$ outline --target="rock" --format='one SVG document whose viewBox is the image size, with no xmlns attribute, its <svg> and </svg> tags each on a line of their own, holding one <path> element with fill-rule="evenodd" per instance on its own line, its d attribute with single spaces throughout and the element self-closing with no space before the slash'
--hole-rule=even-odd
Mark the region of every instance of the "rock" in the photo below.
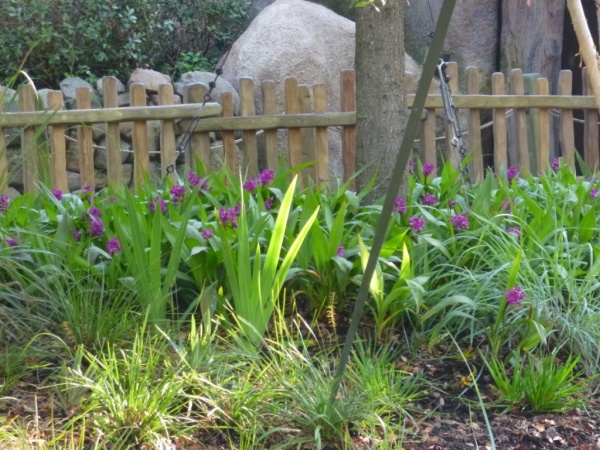
<svg viewBox="0 0 600 450">
<path fill-rule="evenodd" d="M 277 84 L 279 109 L 283 112 L 283 82 L 287 76 L 296 76 L 300 84 L 326 83 L 328 99 L 328 111 L 340 111 L 340 74 L 342 69 L 354 69 L 355 35 L 355 23 L 322 6 L 302 0 L 277 0 L 258 15 L 243 34 L 234 44 L 223 67 L 223 77 L 239 90 L 239 77 L 252 77 L 255 81 L 255 95 L 257 112 L 262 115 L 261 81 L 272 80 Z M 332 176 L 341 176 L 343 170 L 341 154 L 341 134 L 331 129 L 329 134 L 330 160 L 330 171 Z M 407 58 L 406 70 L 414 70 L 421 74 L 416 64 L 412 65 Z"/>
<path fill-rule="evenodd" d="M 214 73 L 194 71 L 195 72 L 188 72 L 182 75 L 179 83 L 175 83 L 176 93 L 183 96 L 186 85 L 190 83 L 201 83 L 209 87 L 209 83 L 215 80 L 216 75 Z M 234 114 L 239 116 L 240 98 L 238 93 L 231 84 L 231 83 L 222 77 L 218 77 L 210 98 L 210 102 L 220 102 L 221 94 L 225 92 L 231 92 L 232 94 L 234 106 Z"/>
<path fill-rule="evenodd" d="M 20 110 L 19 105 L 19 99 L 17 91 L 13 89 L 6 87 L 0 86 L 0 93 L 1 107 L 2 111 L 7 112 L 17 112 Z"/>
<path fill-rule="evenodd" d="M 128 185 L 131 183 L 133 172 L 133 164 L 128 163 L 122 165 L 122 179 L 124 185 Z M 108 184 L 108 177 L 106 171 L 97 171 L 95 177 L 95 188 L 100 189 L 106 187 Z"/>
<path fill-rule="evenodd" d="M 9 185 L 7 194 L 9 198 L 11 201 L 15 199 L 21 195 L 21 192 L 13 187 L 10 186 Z"/>
<path fill-rule="evenodd" d="M 99 141 L 98 147 L 95 149 L 94 156 L 94 165 L 96 169 L 107 170 L 108 162 L 106 143 L 106 138 L 104 138 Z M 121 163 L 123 164 L 127 162 L 131 159 L 132 155 L 131 150 L 131 144 L 123 140 L 120 141 L 121 157 Z"/>
<path fill-rule="evenodd" d="M 96 83 L 96 89 L 100 96 L 104 95 L 103 94 L 103 79 L 108 77 L 103 77 L 99 79 L 98 79 Z M 117 93 L 123 93 L 127 91 L 127 89 L 125 85 L 118 79 L 116 79 L 117 89 Z"/>
<path fill-rule="evenodd" d="M 152 160 L 160 159 L 160 128 L 161 122 L 158 120 L 147 120 L 148 140 L 148 151 L 149 155 Z"/>
<path fill-rule="evenodd" d="M 464 71 L 468 66 L 476 66 L 480 68 L 480 88 L 483 93 L 491 93 L 491 75 L 496 69 L 496 62 L 498 43 L 498 11 L 500 0 L 483 0 L 475 2 L 467 0 L 459 0 L 456 5 L 444 45 L 443 58 L 447 61 L 457 62 L 459 70 L 459 84 L 464 93 L 465 80 Z M 436 28 L 431 19 L 428 2 L 424 1 L 411 1 L 405 10 L 405 49 L 419 63 L 423 62 L 431 40 L 427 34 Z M 438 14 L 444 0 L 429 0 L 434 19 Z"/>
<path fill-rule="evenodd" d="M 128 87 L 135 83 L 139 83 L 143 84 L 146 90 L 147 94 L 157 94 L 160 85 L 166 83 L 171 83 L 171 78 L 167 75 L 161 73 L 150 69 L 146 69 L 136 68 L 132 73 L 129 80 L 127 85 Z"/>
<path fill-rule="evenodd" d="M 159 98 L 158 94 L 152 94 L 149 96 L 153 105 L 157 106 L 161 104 L 159 102 Z M 174 93 L 173 98 L 173 105 L 178 105 L 182 104 L 182 100 L 180 95 Z"/>
<path fill-rule="evenodd" d="M 49 89 L 41 89 L 37 91 L 37 93 L 38 99 L 40 104 L 43 109 L 48 109 L 48 94 L 52 91 Z"/>
<path fill-rule="evenodd" d="M 60 90 L 62 91 L 66 107 L 70 109 L 75 107 L 76 101 L 76 90 L 79 88 L 87 88 L 90 92 L 91 108 L 101 108 L 102 104 L 98 96 L 91 85 L 91 84 L 78 77 L 65 78 L 60 83 Z"/>
</svg>

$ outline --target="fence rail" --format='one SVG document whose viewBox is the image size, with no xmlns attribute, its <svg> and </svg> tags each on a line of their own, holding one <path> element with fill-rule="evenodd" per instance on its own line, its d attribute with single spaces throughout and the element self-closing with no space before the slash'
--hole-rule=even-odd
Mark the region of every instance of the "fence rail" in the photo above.
<svg viewBox="0 0 600 450">
<path fill-rule="evenodd" d="M 67 126 L 76 126 L 79 151 L 79 172 L 82 185 L 95 185 L 94 148 L 91 125 L 106 123 L 107 177 L 113 182 L 122 183 L 120 123 L 132 123 L 131 143 L 134 156 L 133 181 L 140 181 L 150 169 L 148 147 L 148 121 L 160 121 L 160 146 L 162 175 L 167 176 L 166 168 L 176 157 L 177 135 L 188 130 L 192 119 L 198 115 L 202 118 L 195 124 L 185 162 L 193 167 L 195 157 L 209 165 L 211 150 L 210 132 L 222 132 L 225 165 L 235 171 L 237 162 L 234 132 L 241 132 L 244 148 L 242 165 L 252 176 L 259 171 L 257 131 L 264 131 L 264 160 L 269 168 L 275 169 L 279 161 L 278 129 L 287 129 L 287 161 L 292 166 L 315 160 L 314 168 L 305 175 L 316 179 L 329 177 L 329 149 L 327 129 L 340 126 L 344 178 L 349 178 L 356 170 L 355 140 L 356 118 L 354 71 L 348 70 L 341 73 L 340 111 L 328 112 L 325 84 L 300 85 L 294 76 L 284 80 L 283 98 L 284 112 L 277 107 L 276 84 L 269 80 L 260 84 L 264 115 L 256 115 L 253 79 L 240 78 L 240 116 L 234 116 L 233 99 L 230 93 L 224 93 L 219 103 L 209 103 L 200 108 L 207 88 L 200 84 L 187 85 L 182 105 L 174 105 L 173 85 L 164 84 L 159 89 L 159 106 L 148 106 L 144 86 L 139 84 L 130 85 L 131 106 L 117 108 L 116 78 L 104 78 L 103 109 L 91 109 L 89 89 L 78 88 L 75 109 L 66 111 L 61 91 L 52 91 L 48 98 L 49 110 L 38 112 L 36 93 L 31 85 L 19 87 L 20 112 L 0 113 L 0 149 L 6 149 L 5 130 L 20 129 L 21 150 L 23 157 L 23 190 L 36 191 L 41 178 L 40 155 L 46 146 L 50 152 L 50 181 L 53 186 L 68 191 L 65 130 Z M 502 73 L 492 75 L 492 95 L 479 94 L 479 70 L 473 66 L 466 69 L 466 93 L 458 93 L 458 66 L 450 62 L 447 67 L 455 106 L 459 111 L 472 154 L 470 175 L 473 182 L 482 179 L 484 174 L 484 159 L 481 136 L 483 112 L 489 114 L 493 131 L 493 167 L 516 165 L 524 172 L 542 173 L 547 167 L 554 127 L 560 155 L 575 170 L 575 142 L 573 110 L 583 110 L 584 134 L 583 158 L 590 167 L 597 168 L 600 159 L 598 137 L 598 112 L 592 95 L 572 96 L 572 72 L 562 71 L 559 76 L 558 95 L 549 95 L 548 80 L 531 74 L 525 75 L 518 69 L 511 71 L 507 81 Z M 458 157 L 451 142 L 452 133 L 448 123 L 440 133 L 441 96 L 434 92 L 426 101 L 418 152 L 422 161 L 437 164 L 439 158 L 438 135 L 445 134 L 444 158 L 458 165 Z M 7 190 L 9 163 L 6 150 L 0 154 L 1 191 Z M 590 92 L 584 70 L 584 94 Z M 407 101 L 410 108 L 415 97 L 409 94 Z M 553 127 L 553 117 L 558 123 Z"/>
</svg>

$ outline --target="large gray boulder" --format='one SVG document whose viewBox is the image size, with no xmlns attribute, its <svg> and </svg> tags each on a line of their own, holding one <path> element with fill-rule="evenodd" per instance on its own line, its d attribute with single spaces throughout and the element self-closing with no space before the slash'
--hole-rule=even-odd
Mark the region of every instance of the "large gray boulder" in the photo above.
<svg viewBox="0 0 600 450">
<path fill-rule="evenodd" d="M 354 69 L 355 37 L 355 23 L 322 6 L 303 0 L 278 0 L 260 12 L 244 33 L 234 44 L 223 66 L 223 77 L 239 90 L 239 77 L 252 77 L 255 81 L 255 94 L 257 113 L 262 114 L 262 103 L 260 81 L 271 80 L 277 84 L 279 108 L 283 112 L 283 82 L 286 77 L 295 76 L 300 84 L 326 83 L 328 95 L 328 110 L 333 111 L 340 111 L 340 76 L 342 69 Z M 341 137 L 339 131 L 330 130 L 329 136 L 331 175 L 338 176 L 342 174 L 341 151 Z M 411 61 L 406 62 L 407 70 L 419 75 L 418 66 Z"/>
</svg>

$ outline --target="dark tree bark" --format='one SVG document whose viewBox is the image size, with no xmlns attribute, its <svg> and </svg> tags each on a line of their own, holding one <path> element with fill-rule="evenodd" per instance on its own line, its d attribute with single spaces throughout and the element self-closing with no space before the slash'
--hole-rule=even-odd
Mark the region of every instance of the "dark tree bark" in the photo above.
<svg viewBox="0 0 600 450">
<path fill-rule="evenodd" d="M 377 184 L 368 196 L 367 201 L 375 200 L 385 194 L 396 159 L 407 118 L 406 93 L 404 82 L 404 18 L 405 0 L 388 0 L 384 6 L 376 0 L 380 12 L 370 6 L 358 9 L 356 21 L 356 59 L 355 63 L 356 81 L 357 133 L 357 169 L 363 169 L 357 180 L 357 186 L 359 190 L 366 185 L 376 172 Z"/>
<path fill-rule="evenodd" d="M 520 68 L 525 73 L 538 73 L 549 80 L 551 92 L 556 94 L 556 86 L 561 63 L 564 15 L 565 11 L 565 0 L 502 0 L 501 48 L 501 70 L 506 73 L 514 68 Z"/>
</svg>

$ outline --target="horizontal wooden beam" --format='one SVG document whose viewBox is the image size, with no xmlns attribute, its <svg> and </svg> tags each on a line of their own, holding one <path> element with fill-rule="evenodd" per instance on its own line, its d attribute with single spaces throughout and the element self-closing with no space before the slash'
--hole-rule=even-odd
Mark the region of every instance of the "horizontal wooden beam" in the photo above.
<svg viewBox="0 0 600 450">
<path fill-rule="evenodd" d="M 178 126 L 179 132 L 188 130 L 191 119 L 198 115 L 203 118 L 195 127 L 197 132 L 216 131 L 235 131 L 269 129 L 343 126 L 356 125 L 356 114 L 352 112 L 335 112 L 318 114 L 275 115 L 220 118 L 221 106 L 217 103 L 210 103 L 202 107 L 197 104 L 188 104 L 168 106 L 136 107 L 17 113 L 0 113 L 0 124 L 2 128 L 103 123 L 108 122 L 125 122 L 137 120 L 173 120 L 180 119 Z M 484 109 L 533 108 L 578 109 L 596 109 L 595 101 L 593 96 L 530 95 L 524 96 L 496 95 L 453 95 L 454 104 L 458 108 Z M 425 108 L 443 108 L 440 95 L 430 95 L 426 102 Z M 412 106 L 414 95 L 409 95 L 407 99 L 408 107 Z"/>
<path fill-rule="evenodd" d="M 201 117 L 209 117 L 220 116 L 222 110 L 219 103 L 208 103 L 203 107 L 198 104 L 188 104 L 168 106 L 136 107 L 108 108 L 99 109 L 47 111 L 20 113 L 0 113 L 0 126 L 4 128 L 35 126 L 89 124 L 111 122 L 125 122 L 137 120 L 168 120 L 194 118 L 197 114 Z"/>
<path fill-rule="evenodd" d="M 356 112 L 336 112 L 334 113 L 311 114 L 277 115 L 251 116 L 219 118 L 211 117 L 199 121 L 195 128 L 195 132 L 220 131 L 230 131 L 261 130 L 289 128 L 328 127 L 354 125 L 356 124 Z M 178 131 L 183 132 L 188 131 L 190 121 L 186 120 L 178 123 Z"/>
<path fill-rule="evenodd" d="M 545 108 L 568 109 L 596 109 L 595 100 L 593 96 L 542 95 L 527 95 L 523 96 L 499 95 L 451 95 L 456 108 L 488 109 L 501 108 Z M 437 95 L 430 95 L 426 102 L 425 108 L 443 108 L 441 96 Z M 409 95 L 407 99 L 408 106 L 411 107 L 414 100 L 414 95 Z"/>
</svg>

